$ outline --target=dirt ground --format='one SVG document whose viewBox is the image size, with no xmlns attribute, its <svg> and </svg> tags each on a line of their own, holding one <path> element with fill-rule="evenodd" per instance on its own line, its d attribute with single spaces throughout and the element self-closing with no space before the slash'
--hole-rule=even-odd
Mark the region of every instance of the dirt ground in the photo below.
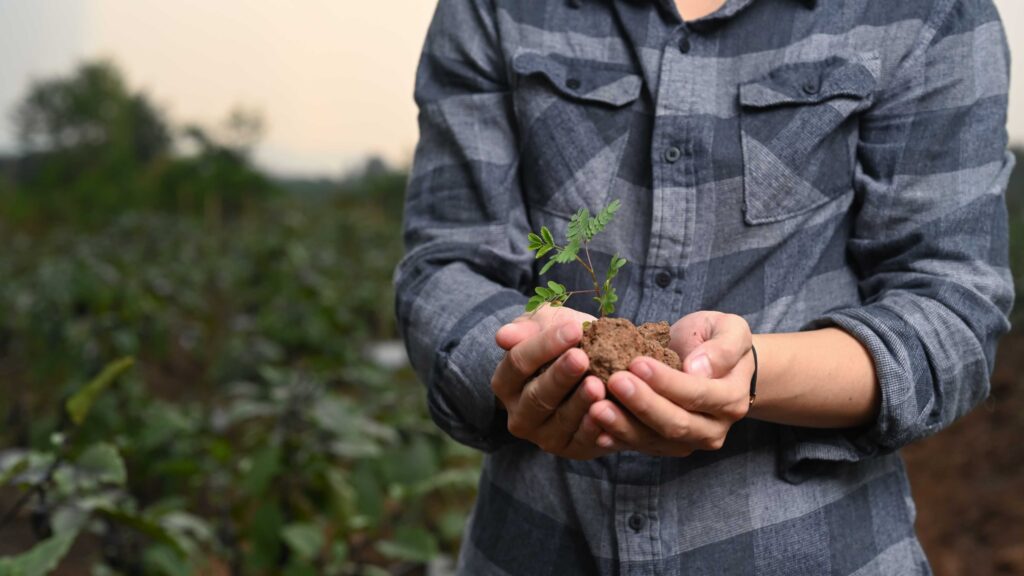
<svg viewBox="0 0 1024 576">
<path fill-rule="evenodd" d="M 973 412 L 943 432 L 903 449 L 918 510 L 917 531 L 937 576 L 955 576 L 1024 575 L 1024 386 L 1024 335 L 1012 335 L 1003 341 L 999 350 L 990 398 Z"/>
</svg>

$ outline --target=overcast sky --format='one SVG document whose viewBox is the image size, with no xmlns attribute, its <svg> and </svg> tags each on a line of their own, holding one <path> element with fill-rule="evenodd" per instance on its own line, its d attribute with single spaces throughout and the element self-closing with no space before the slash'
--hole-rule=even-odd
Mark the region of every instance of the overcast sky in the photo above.
<svg viewBox="0 0 1024 576">
<path fill-rule="evenodd" d="M 261 164 L 277 172 L 336 175 L 358 163 L 369 154 L 378 154 L 395 163 L 406 163 L 411 156 L 417 134 L 412 89 L 418 55 L 435 0 L 145 0 L 0 0 L 0 151 L 14 147 L 8 113 L 26 89 L 30 79 L 68 72 L 80 60 L 104 56 L 118 61 L 133 86 L 143 88 L 178 121 L 217 122 L 234 104 L 261 110 L 269 127 L 256 156 Z M 1014 52 L 1010 114 L 1010 139 L 1024 144 L 1024 9 L 1023 0 L 997 0 Z"/>
</svg>

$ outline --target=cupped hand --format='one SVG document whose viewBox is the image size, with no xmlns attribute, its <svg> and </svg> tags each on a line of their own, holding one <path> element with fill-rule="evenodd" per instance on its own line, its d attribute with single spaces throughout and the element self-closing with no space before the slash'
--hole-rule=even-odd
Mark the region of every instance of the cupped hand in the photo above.
<svg viewBox="0 0 1024 576">
<path fill-rule="evenodd" d="M 590 459 L 605 455 L 615 450 L 615 445 L 598 446 L 596 442 L 601 430 L 587 414 L 591 405 L 605 397 L 605 386 L 594 376 L 583 377 L 590 363 L 586 353 L 576 347 L 582 336 L 582 322 L 595 320 L 592 316 L 568 308 L 545 306 L 531 314 L 523 316 L 501 328 L 496 335 L 496 343 L 508 352 L 495 370 L 491 384 L 492 390 L 508 412 L 508 429 L 514 436 L 530 441 L 549 453 L 572 459 Z"/>
<path fill-rule="evenodd" d="M 608 400 L 597 401 L 589 407 L 589 415 L 597 421 L 603 430 L 597 441 L 599 447 L 624 444 L 633 449 L 653 455 L 687 456 L 695 450 L 716 450 L 722 448 L 731 425 L 746 416 L 750 405 L 749 386 L 754 367 L 751 351 L 752 336 L 746 321 L 738 316 L 711 311 L 701 311 L 686 316 L 672 326 L 670 347 L 684 359 L 682 372 L 653 359 L 644 357 L 635 359 L 626 371 L 617 372 L 609 378 L 608 388 L 625 409 Z"/>
</svg>

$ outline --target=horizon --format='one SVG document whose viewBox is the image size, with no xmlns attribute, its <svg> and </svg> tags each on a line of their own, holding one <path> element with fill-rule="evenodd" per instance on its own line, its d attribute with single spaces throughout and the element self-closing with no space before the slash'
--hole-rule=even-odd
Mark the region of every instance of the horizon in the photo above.
<svg viewBox="0 0 1024 576">
<path fill-rule="evenodd" d="M 415 66 L 436 1 L 402 0 L 386 3 L 338 3 L 331 0 L 309 0 L 299 6 L 271 0 L 254 5 L 243 0 L 219 0 L 216 4 L 195 0 L 180 0 L 171 6 L 156 0 L 81 0 L 57 6 L 47 3 L 5 5 L 8 17 L 0 21 L 0 155 L 18 152 L 9 116 L 31 80 L 69 74 L 78 62 L 108 57 L 121 68 L 131 89 L 143 91 L 166 112 L 171 123 L 193 122 L 214 125 L 236 105 L 260 112 L 266 124 L 264 136 L 253 153 L 257 165 L 275 176 L 286 178 L 338 178 L 359 169 L 370 158 L 379 157 L 395 168 L 408 168 L 418 135 L 413 93 Z M 1009 131 L 1011 146 L 1024 149 L 1024 67 L 1016 57 L 1012 61 Z M 1024 21 L 1024 3 L 996 0 L 1014 54 L 1024 54 L 1024 28 L 1009 24 Z M 137 23 L 159 19 L 161 25 L 142 27 Z"/>
</svg>

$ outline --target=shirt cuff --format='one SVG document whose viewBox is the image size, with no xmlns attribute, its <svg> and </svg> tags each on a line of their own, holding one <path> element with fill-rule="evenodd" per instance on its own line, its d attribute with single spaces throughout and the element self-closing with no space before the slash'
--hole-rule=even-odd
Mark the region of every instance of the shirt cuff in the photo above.
<svg viewBox="0 0 1024 576">
<path fill-rule="evenodd" d="M 486 315 L 471 313 L 453 330 L 454 338 L 442 346 L 435 366 L 436 372 L 429 388 L 428 403 L 433 420 L 457 441 L 486 452 L 492 452 L 510 442 L 518 440 L 507 431 L 507 413 L 501 409 L 490 387 L 491 377 L 505 353 L 494 341 L 498 328 L 522 314 L 524 298 L 507 298 L 501 308 Z"/>
<path fill-rule="evenodd" d="M 903 318 L 884 305 L 876 304 L 832 312 L 807 324 L 803 329 L 811 330 L 829 327 L 838 327 L 857 339 L 865 346 L 873 360 L 881 397 L 880 407 L 874 422 L 862 427 L 850 429 L 823 429 L 786 426 L 781 428 L 779 460 L 780 475 L 787 481 L 797 483 L 836 463 L 855 462 L 892 453 L 908 441 L 906 432 L 908 414 L 901 408 L 904 400 L 913 393 L 918 370 L 929 371 L 926 354 L 916 334 Z"/>
</svg>

